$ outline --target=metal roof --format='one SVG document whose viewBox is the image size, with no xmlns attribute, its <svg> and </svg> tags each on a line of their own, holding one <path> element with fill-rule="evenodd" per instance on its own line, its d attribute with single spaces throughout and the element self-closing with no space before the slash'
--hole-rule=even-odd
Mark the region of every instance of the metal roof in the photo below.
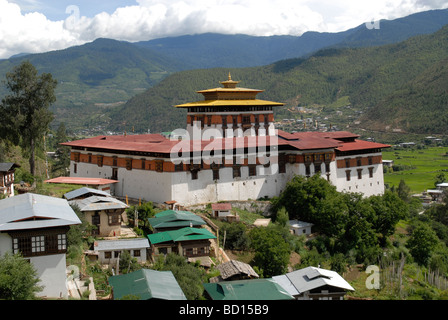
<svg viewBox="0 0 448 320">
<path fill-rule="evenodd" d="M 207 224 L 202 218 L 193 213 L 186 211 L 180 211 L 168 210 L 163 212 L 159 213 L 153 218 L 148 218 L 148 221 L 153 228 L 169 228 L 176 227 L 199 226 Z"/>
<path fill-rule="evenodd" d="M 217 237 L 206 229 L 194 228 L 187 227 L 178 230 L 168 231 L 151 234 L 148 235 L 148 238 L 151 244 L 154 244 L 172 241 L 173 242 L 187 241 L 194 240 L 214 239 Z"/>
<path fill-rule="evenodd" d="M 324 286 L 330 286 L 346 290 L 354 291 L 353 287 L 335 271 L 328 270 L 314 267 L 309 267 L 291 272 L 284 275 L 272 277 L 274 280 L 285 288 L 291 295 L 297 295 Z"/>
<path fill-rule="evenodd" d="M 244 280 L 226 281 L 215 283 L 203 283 L 204 288 L 213 300 L 294 300 L 293 296 L 288 293 L 284 288 L 270 278 L 263 279 L 256 279 Z"/>
<path fill-rule="evenodd" d="M 18 167 L 22 167 L 21 166 L 15 163 L 12 163 L 8 162 L 6 163 L 0 163 L 0 172 L 7 172 Z"/>
<path fill-rule="evenodd" d="M 6 199 L 0 200 L 0 231 L 5 231 L 29 229 L 43 228 L 81 224 L 81 221 L 65 199 L 58 198 L 31 193 L 24 193 L 26 194 L 17 195 Z"/>
<path fill-rule="evenodd" d="M 159 271 L 147 269 L 141 269 L 127 274 L 112 276 L 108 278 L 109 283 L 113 289 L 113 293 L 114 299 L 120 299 L 128 295 L 133 295 L 137 296 L 142 300 L 154 299 L 173 300 L 187 300 L 183 292 L 171 271 Z"/>
<path fill-rule="evenodd" d="M 94 246 L 94 250 L 98 251 L 119 250 L 127 250 L 141 248 L 149 248 L 150 246 L 147 238 L 133 238 L 129 239 L 106 240 L 95 241 Z"/>
<path fill-rule="evenodd" d="M 87 194 L 93 194 L 103 196 L 110 196 L 110 194 L 104 191 L 92 188 L 84 187 L 65 193 L 64 196 L 67 200 L 71 200 Z"/>
<path fill-rule="evenodd" d="M 124 209 L 128 207 L 125 203 L 117 199 L 110 197 L 92 196 L 87 198 L 78 200 L 73 200 L 69 201 L 70 204 L 77 205 L 81 211 L 96 211 L 105 210 Z"/>
<path fill-rule="evenodd" d="M 119 181 L 115 180 L 99 178 L 79 177 L 56 177 L 58 178 L 48 179 L 50 180 L 45 180 L 46 183 L 57 183 L 70 184 L 91 185 L 104 185 L 116 183 Z"/>
</svg>

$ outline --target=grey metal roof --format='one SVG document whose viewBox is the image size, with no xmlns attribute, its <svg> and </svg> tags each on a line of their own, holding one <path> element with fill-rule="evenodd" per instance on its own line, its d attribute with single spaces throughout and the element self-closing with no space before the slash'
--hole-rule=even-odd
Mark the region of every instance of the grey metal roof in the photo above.
<svg viewBox="0 0 448 320">
<path fill-rule="evenodd" d="M 273 279 L 283 286 L 290 294 L 300 294 L 326 285 L 339 288 L 346 290 L 354 291 L 353 287 L 335 271 L 328 270 L 314 267 L 309 267 L 291 272 L 281 276 L 272 277 Z"/>
<path fill-rule="evenodd" d="M 72 205 L 77 205 L 81 211 L 98 211 L 103 210 L 120 209 L 124 209 L 128 207 L 125 203 L 119 200 L 112 197 L 92 196 L 87 198 L 78 200 L 72 200 L 68 203 Z"/>
<path fill-rule="evenodd" d="M 81 224 L 81 221 L 65 199 L 58 198 L 31 193 L 24 193 L 26 194 L 17 195 L 6 199 L 0 200 L 0 231 L 7 231 L 27 229 L 45 228 L 59 226 L 63 226 Z"/>
<path fill-rule="evenodd" d="M 92 188 L 84 187 L 65 193 L 64 196 L 67 200 L 71 200 L 87 194 L 92 194 L 102 196 L 110 196 L 110 194 L 104 191 Z"/>
<path fill-rule="evenodd" d="M 130 239 L 105 240 L 96 241 L 94 245 L 94 250 L 98 251 L 121 250 L 128 250 L 133 249 L 148 248 L 150 247 L 149 243 L 148 238 L 132 238 Z"/>
<path fill-rule="evenodd" d="M 6 172 L 14 168 L 19 167 L 21 166 L 15 163 L 6 162 L 8 163 L 0 163 L 0 172 Z"/>
</svg>

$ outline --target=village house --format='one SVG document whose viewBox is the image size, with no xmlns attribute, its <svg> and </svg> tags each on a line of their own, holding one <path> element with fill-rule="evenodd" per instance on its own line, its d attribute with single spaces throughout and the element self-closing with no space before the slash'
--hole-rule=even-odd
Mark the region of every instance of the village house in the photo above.
<svg viewBox="0 0 448 320">
<path fill-rule="evenodd" d="M 349 291 L 354 291 L 353 287 L 336 272 L 334 271 L 313 267 L 309 267 L 291 272 L 284 275 L 274 276 L 273 280 L 283 287 L 286 291 L 298 300 L 343 300 L 344 295 Z"/>
<path fill-rule="evenodd" d="M 34 266 L 40 280 L 39 284 L 45 288 L 36 295 L 41 297 L 62 298 L 68 298 L 68 293 L 66 282 L 66 264 L 67 236 L 70 226 L 81 224 L 81 221 L 65 199 L 29 193 L 18 195 L 0 201 L 0 257 L 7 252 L 15 254 L 19 253 Z"/>
<path fill-rule="evenodd" d="M 186 300 L 185 295 L 180 287 L 171 271 L 159 271 L 148 269 L 142 269 L 126 274 L 112 276 L 107 279 L 112 289 L 112 299 L 117 300 L 125 298 L 127 296 L 133 299 L 144 300 L 156 299 L 159 300 Z"/>
<path fill-rule="evenodd" d="M 2 193 L 5 197 L 9 197 L 14 196 L 14 189 L 15 169 L 21 166 L 15 163 L 11 163 L 7 162 L 9 163 L 0 163 L 0 196 Z"/>
<path fill-rule="evenodd" d="M 129 252 L 131 257 L 137 259 L 138 262 L 145 262 L 148 257 L 147 252 L 150 246 L 147 238 L 130 238 L 128 239 L 104 240 L 99 240 L 95 241 L 94 246 L 93 252 L 97 255 L 98 261 L 102 264 L 115 265 L 122 254 L 125 250 Z"/>
<path fill-rule="evenodd" d="M 168 231 L 151 234 L 148 235 L 152 257 L 163 254 L 175 253 L 188 258 L 205 256 L 209 256 L 211 244 L 210 239 L 216 239 L 216 236 L 206 229 L 202 228 L 196 228 L 186 227 L 176 230 Z"/>
<path fill-rule="evenodd" d="M 306 222 L 297 220 L 289 220 L 289 225 L 291 233 L 298 236 L 303 235 L 309 236 L 312 232 L 312 228 L 313 224 L 311 223 Z"/>
<path fill-rule="evenodd" d="M 232 207 L 231 203 L 214 203 L 211 205 L 212 213 L 212 217 L 216 218 L 217 219 L 224 220 L 230 222 L 239 221 L 239 216 L 236 214 L 232 214 L 231 211 Z"/>
<path fill-rule="evenodd" d="M 86 220 L 95 227 L 91 232 L 92 236 L 111 237 L 120 236 L 121 232 L 122 215 L 127 207 L 129 206 L 119 200 L 109 196 L 101 196 L 95 195 L 87 198 L 68 201 L 70 205 L 77 206 L 82 213 L 84 213 Z"/>
<path fill-rule="evenodd" d="M 238 81 L 233 81 L 229 74 L 229 80 L 221 82 L 223 87 L 197 91 L 204 96 L 204 100 L 174 106 L 187 111 L 186 128 L 174 129 L 171 138 L 155 134 L 101 136 L 63 143 L 71 148 L 70 176 L 75 177 L 109 178 L 118 182 L 114 185 L 115 196 L 126 196 L 162 204 L 169 200 L 185 206 L 226 201 L 243 201 L 278 196 L 288 183 L 295 175 L 308 176 L 319 174 L 341 191 L 361 193 L 365 196 L 384 194 L 382 150 L 391 146 L 375 142 L 359 140 L 359 135 L 344 131 L 287 133 L 274 127 L 274 109 L 284 104 L 256 98 L 263 90 L 237 87 Z"/>
</svg>

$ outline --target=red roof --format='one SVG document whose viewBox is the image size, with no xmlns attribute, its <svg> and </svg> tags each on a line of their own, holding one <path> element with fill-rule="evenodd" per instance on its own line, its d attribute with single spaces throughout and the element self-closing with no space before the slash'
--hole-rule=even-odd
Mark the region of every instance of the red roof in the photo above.
<svg viewBox="0 0 448 320">
<path fill-rule="evenodd" d="M 212 209 L 213 210 L 222 211 L 231 210 L 232 206 L 231 207 L 231 203 L 214 203 L 211 205 Z"/>
<path fill-rule="evenodd" d="M 350 142 L 344 143 L 336 149 L 342 152 L 359 150 L 374 149 L 379 149 L 392 147 L 389 145 L 366 141 L 358 140 L 353 141 L 355 142 Z"/>
<path fill-rule="evenodd" d="M 115 180 L 97 178 L 75 177 L 56 177 L 58 178 L 51 179 L 44 181 L 47 183 L 58 183 L 71 184 L 92 185 L 102 185 L 116 183 L 119 181 Z"/>
<path fill-rule="evenodd" d="M 225 138 L 212 140 L 171 140 L 159 134 L 154 134 L 107 136 L 99 136 L 91 138 L 63 143 L 61 144 L 73 147 L 94 148 L 108 150 L 117 150 L 135 152 L 143 152 L 162 153 L 166 154 L 193 151 L 203 151 L 222 150 L 240 148 L 279 146 L 289 146 L 299 150 L 332 149 L 336 149 L 340 151 L 345 151 L 360 150 L 378 148 L 386 148 L 391 146 L 378 143 L 356 140 L 358 135 L 346 131 L 332 132 L 302 132 L 288 133 L 278 129 L 278 136 Z"/>
</svg>

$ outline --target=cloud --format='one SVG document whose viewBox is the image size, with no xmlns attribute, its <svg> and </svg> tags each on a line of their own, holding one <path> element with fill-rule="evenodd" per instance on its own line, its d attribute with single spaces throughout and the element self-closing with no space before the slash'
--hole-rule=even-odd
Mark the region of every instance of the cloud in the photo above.
<svg viewBox="0 0 448 320">
<path fill-rule="evenodd" d="M 333 32 L 342 31 L 373 20 L 398 18 L 416 12 L 435 8 L 448 7 L 447 1 L 435 0 L 382 0 L 368 1 L 346 0 L 175 0 L 138 0 L 131 5 L 120 7 L 88 17 L 84 16 L 82 4 L 67 7 L 65 20 L 51 21 L 44 14 L 36 12 L 22 13 L 19 6 L 7 0 L 0 0 L 0 59 L 21 52 L 40 52 L 64 48 L 92 41 L 100 37 L 131 41 L 148 40 L 163 37 L 210 32 L 230 34 L 238 33 L 261 36 L 278 35 L 299 35 L 308 30 Z M 43 1 L 31 0 L 15 0 L 18 4 L 38 7 Z"/>
</svg>

